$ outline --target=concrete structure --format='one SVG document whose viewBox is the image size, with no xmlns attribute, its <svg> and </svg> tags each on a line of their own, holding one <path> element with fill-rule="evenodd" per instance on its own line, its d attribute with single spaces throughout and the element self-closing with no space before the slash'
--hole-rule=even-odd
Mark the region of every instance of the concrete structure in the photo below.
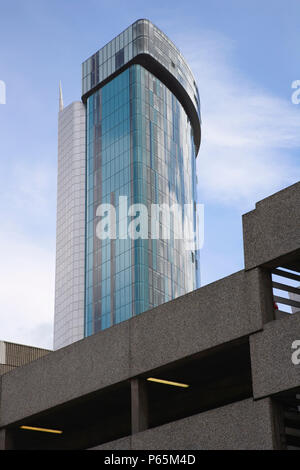
<svg viewBox="0 0 300 470">
<path fill-rule="evenodd" d="M 63 110 L 62 92 L 60 87 L 58 182 L 57 250 L 54 350 L 114 325 L 200 287 L 199 251 L 196 246 L 196 235 L 193 243 L 175 235 L 177 224 L 184 224 L 184 234 L 188 225 L 198 234 L 196 175 L 196 158 L 201 142 L 200 101 L 195 78 L 181 53 L 165 34 L 148 20 L 141 19 L 131 25 L 82 64 L 82 103 L 74 103 Z M 116 237 L 101 238 L 98 234 L 98 227 L 108 209 L 101 210 L 104 205 L 111 204 L 116 212 Z M 147 212 L 145 235 L 134 239 L 128 235 L 128 225 L 140 212 L 135 204 L 142 205 Z M 151 210 L 152 204 L 168 207 L 177 207 L 178 211 L 172 218 L 164 217 L 158 211 L 155 215 Z M 162 232 L 169 232 L 170 236 L 149 237 L 151 227 L 155 225 Z M 118 201 L 126 199 L 126 208 Z M 129 216 L 129 206 L 134 210 Z"/>
<path fill-rule="evenodd" d="M 300 223 L 300 182 L 260 202 L 255 210 L 244 216 L 244 234 L 246 261 L 246 269 L 144 313 L 52 353 L 29 364 L 2 375 L 0 392 L 0 446 L 5 449 L 151 449 L 287 449 L 300 448 L 300 364 L 292 360 L 294 340 L 300 340 L 300 315 L 282 315 L 278 319 L 274 307 L 272 272 L 289 269 L 289 275 L 300 279 Z M 63 431 L 59 434 L 25 430 L 20 426 L 28 426 Z M 288 224 L 293 213 L 293 224 Z M 156 380 L 172 382 L 168 384 Z"/>
</svg>

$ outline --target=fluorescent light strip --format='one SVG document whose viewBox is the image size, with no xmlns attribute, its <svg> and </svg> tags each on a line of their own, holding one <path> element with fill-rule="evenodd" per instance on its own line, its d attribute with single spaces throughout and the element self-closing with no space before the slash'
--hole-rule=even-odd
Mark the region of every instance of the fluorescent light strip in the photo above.
<svg viewBox="0 0 300 470">
<path fill-rule="evenodd" d="M 42 432 L 58 434 L 62 434 L 63 432 L 64 431 L 51 429 L 35 427 L 27 426 L 20 426 L 20 429 L 27 430 Z"/>
<path fill-rule="evenodd" d="M 190 385 L 171 381 L 170 381 L 149 377 L 151 378 L 147 378 L 148 381 L 160 383 L 168 385 L 180 387 L 184 388 L 188 388 L 189 386 Z"/>
</svg>

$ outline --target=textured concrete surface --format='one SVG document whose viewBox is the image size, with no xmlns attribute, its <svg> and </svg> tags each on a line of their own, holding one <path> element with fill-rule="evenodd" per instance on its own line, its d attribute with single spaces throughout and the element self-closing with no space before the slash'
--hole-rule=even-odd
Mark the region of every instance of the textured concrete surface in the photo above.
<svg viewBox="0 0 300 470">
<path fill-rule="evenodd" d="M 253 449 L 262 450 L 270 450 L 274 448 L 274 434 L 272 413 L 270 400 L 266 399 L 255 402 L 249 399 L 207 412 L 196 415 L 145 431 L 134 435 L 129 438 L 118 440 L 95 448 L 100 450 L 116 450 L 120 449 L 147 450 L 225 450 L 231 449 L 238 450 L 249 450 Z"/>
<path fill-rule="evenodd" d="M 246 273 L 242 271 L 154 309 L 88 338 L 49 354 L 43 358 L 3 376 L 3 387 L 0 421 L 0 426 L 7 424 L 58 405 L 168 363 L 250 334 L 261 329 L 264 306 L 262 299 L 259 269 Z"/>
<path fill-rule="evenodd" d="M 266 324 L 263 331 L 253 335 L 250 338 L 253 389 L 254 397 L 258 398 L 300 386 L 300 365 L 294 365 L 291 358 L 294 351 L 291 347 L 293 342 L 300 339 L 300 314 L 287 316 L 286 318 Z"/>
<path fill-rule="evenodd" d="M 16 369 L 2 376 L 2 391 L 0 407 L 0 426 L 7 424 L 63 403 L 104 387 L 126 379 L 129 374 L 129 362 L 128 321 L 106 330 L 99 335 L 95 335 L 49 354 L 43 358 L 32 363 Z"/>
<path fill-rule="evenodd" d="M 113 441 L 94 447 L 88 450 L 103 450 L 107 451 L 114 450 L 130 450 L 131 448 L 131 436 L 129 436 L 124 438 Z"/>
<path fill-rule="evenodd" d="M 266 264 L 293 252 L 297 250 L 300 255 L 299 239 L 300 241 L 300 182 L 299 182 L 257 203 L 255 209 L 243 216 L 244 249 L 245 265 L 245 269 L 249 269 Z"/>
<path fill-rule="evenodd" d="M 5 443 L 6 437 L 6 433 L 5 429 L 0 429 L 0 450 L 5 450 L 6 448 Z"/>
<path fill-rule="evenodd" d="M 263 311 L 265 307 L 260 288 L 259 270 L 254 270 L 247 273 L 242 271 L 219 281 L 213 283 L 137 317 L 130 322 L 131 346 L 131 374 L 135 375 L 170 362 L 249 334 L 262 328 Z"/>
</svg>

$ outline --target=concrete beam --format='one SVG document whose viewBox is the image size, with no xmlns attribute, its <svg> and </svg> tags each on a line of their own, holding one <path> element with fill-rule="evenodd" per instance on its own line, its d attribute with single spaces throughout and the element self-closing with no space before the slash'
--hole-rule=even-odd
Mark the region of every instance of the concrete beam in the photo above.
<svg viewBox="0 0 300 470">
<path fill-rule="evenodd" d="M 88 394 L 137 376 L 162 366 L 258 331 L 263 327 L 268 303 L 265 298 L 265 290 L 261 269 L 256 269 L 248 272 L 242 271 L 190 293 L 106 330 L 57 351 L 50 353 L 42 358 L 2 376 L 2 391 L 0 419 L 0 426 L 5 426 Z"/>
<path fill-rule="evenodd" d="M 6 429 L 0 429 L 0 451 L 3 450 L 13 450 L 13 442 L 10 431 Z"/>
<path fill-rule="evenodd" d="M 255 210 L 248 213 L 243 216 L 244 256 L 246 270 L 265 265 L 272 267 L 285 264 L 292 264 L 295 258 L 300 258 L 300 183 L 297 183 L 257 203 Z"/>
<path fill-rule="evenodd" d="M 108 442 L 99 446 L 94 447 L 87 450 L 103 450 L 107 451 L 122 450 L 130 450 L 132 449 L 131 444 L 131 435 L 127 437 L 123 438 L 113 441 Z"/>
<path fill-rule="evenodd" d="M 270 305 L 266 300 L 266 295 L 261 270 L 254 270 L 246 273 L 241 271 L 221 280 L 208 285 L 189 294 L 167 303 L 151 311 L 136 317 L 130 323 L 131 374 L 134 376 L 183 358 L 250 334 L 263 328 L 263 324 L 266 317 L 270 316 L 268 309 Z"/>
<path fill-rule="evenodd" d="M 0 408 L 0 427 L 54 407 L 116 383 L 126 380 L 130 374 L 129 357 L 129 322 L 124 322 L 115 327 L 109 328 L 101 334 L 92 336 L 49 354 L 42 358 L 10 372 L 2 376 L 2 388 Z"/>
<path fill-rule="evenodd" d="M 277 448 L 277 438 L 275 434 L 274 415 L 271 400 L 266 399 L 255 402 L 249 399 L 176 421 L 135 434 L 127 438 L 108 443 L 94 448 L 101 450 L 116 450 L 120 449 L 129 450 L 228 450 L 271 450 Z"/>
<path fill-rule="evenodd" d="M 293 315 L 287 315 L 286 318 L 269 323 L 264 326 L 264 330 L 255 334 L 250 337 L 250 342 L 251 360 L 254 398 L 259 398 L 267 396 L 296 387 L 300 387 L 300 365 L 293 364 L 292 359 L 292 352 L 293 354 L 292 343 L 296 340 L 300 340 L 300 313 Z"/>
<path fill-rule="evenodd" d="M 145 380 L 135 378 L 131 380 L 131 418 L 132 434 L 143 431 L 148 429 L 148 403 L 147 384 Z"/>
</svg>

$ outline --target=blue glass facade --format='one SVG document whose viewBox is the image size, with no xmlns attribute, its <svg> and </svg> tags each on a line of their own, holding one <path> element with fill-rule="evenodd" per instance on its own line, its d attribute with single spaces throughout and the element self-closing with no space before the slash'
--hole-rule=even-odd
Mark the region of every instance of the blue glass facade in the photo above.
<svg viewBox="0 0 300 470">
<path fill-rule="evenodd" d="M 128 197 L 128 204 L 144 204 L 151 214 L 150 204 L 180 205 L 180 218 L 192 217 L 193 228 L 196 232 L 196 215 L 195 211 L 196 193 L 195 146 L 192 126 L 184 108 L 169 88 L 142 66 L 133 64 L 87 98 L 87 159 L 86 192 L 86 276 L 85 303 L 85 336 L 95 333 L 199 287 L 199 261 L 197 252 L 186 247 L 184 239 L 143 238 L 133 240 L 129 237 L 120 240 L 119 196 Z M 112 204 L 116 209 L 116 238 L 101 240 L 95 235 L 98 221 L 97 208 L 104 203 Z M 172 235 L 174 231 L 174 221 L 172 217 L 169 221 L 160 218 L 161 230 L 168 229 Z M 194 204 L 192 215 L 185 213 L 185 204 Z M 163 228 L 164 223 L 171 225 Z"/>
</svg>

